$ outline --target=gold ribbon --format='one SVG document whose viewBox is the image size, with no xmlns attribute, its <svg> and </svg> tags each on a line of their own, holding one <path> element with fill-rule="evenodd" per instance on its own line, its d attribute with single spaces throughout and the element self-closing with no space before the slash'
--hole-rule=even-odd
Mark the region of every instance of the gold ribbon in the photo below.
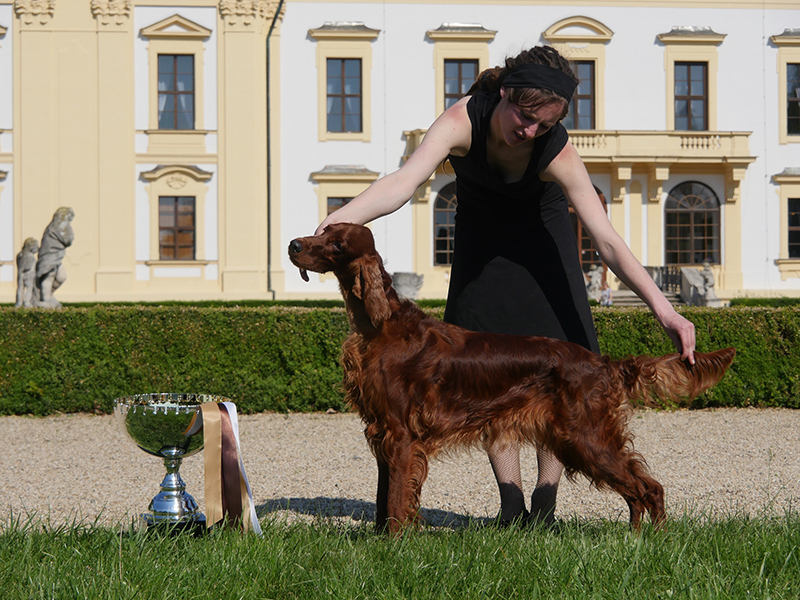
<svg viewBox="0 0 800 600">
<path fill-rule="evenodd" d="M 232 419 L 226 404 L 230 405 L 235 416 L 235 407 L 232 403 L 205 403 L 200 406 L 202 415 L 204 436 L 205 486 L 206 522 L 208 527 L 224 523 L 244 529 L 252 529 L 260 534 L 260 529 L 257 522 L 253 517 L 254 511 L 252 498 L 239 454 L 237 435 Z"/>
</svg>

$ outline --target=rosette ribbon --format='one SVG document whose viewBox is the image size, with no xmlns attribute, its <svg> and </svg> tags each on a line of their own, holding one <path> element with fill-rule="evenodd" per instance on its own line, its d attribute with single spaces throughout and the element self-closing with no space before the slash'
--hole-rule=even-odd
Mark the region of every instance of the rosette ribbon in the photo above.
<svg viewBox="0 0 800 600">
<path fill-rule="evenodd" d="M 251 530 L 258 535 L 262 533 L 256 513 L 251 490 L 242 459 L 236 405 L 231 402 L 208 402 L 200 405 L 200 418 L 189 427 L 195 431 L 202 426 L 204 438 L 204 463 L 206 523 L 208 528 L 225 523 L 240 528 L 244 531 Z"/>
</svg>

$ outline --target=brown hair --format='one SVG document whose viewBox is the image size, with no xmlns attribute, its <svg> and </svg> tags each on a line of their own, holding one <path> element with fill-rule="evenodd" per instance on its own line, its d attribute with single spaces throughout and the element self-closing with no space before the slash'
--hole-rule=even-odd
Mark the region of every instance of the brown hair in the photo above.
<svg viewBox="0 0 800 600">
<path fill-rule="evenodd" d="M 522 52 L 516 56 L 506 58 L 504 66 L 499 66 L 482 71 L 466 95 L 481 91 L 496 93 L 503 87 L 502 82 L 512 69 L 518 65 L 528 63 L 545 65 L 562 71 L 568 75 L 577 83 L 578 79 L 570 67 L 569 62 L 552 47 L 548 46 L 536 46 Z M 569 104 L 562 96 L 550 90 L 534 88 L 506 88 L 506 98 L 511 102 L 527 109 L 534 109 L 549 103 L 560 102 L 563 106 L 561 118 L 565 117 L 569 108 Z"/>
</svg>

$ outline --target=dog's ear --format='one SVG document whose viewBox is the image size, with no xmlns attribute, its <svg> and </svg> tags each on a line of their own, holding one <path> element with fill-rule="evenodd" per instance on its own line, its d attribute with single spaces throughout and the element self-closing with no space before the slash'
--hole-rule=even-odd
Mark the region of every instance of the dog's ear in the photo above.
<svg viewBox="0 0 800 600">
<path fill-rule="evenodd" d="M 351 263 L 355 269 L 354 276 L 354 282 L 352 291 L 355 296 L 363 300 L 367 314 L 374 327 L 378 327 L 392 315 L 391 309 L 383 287 L 383 273 L 377 258 L 373 256 L 364 256 Z"/>
</svg>

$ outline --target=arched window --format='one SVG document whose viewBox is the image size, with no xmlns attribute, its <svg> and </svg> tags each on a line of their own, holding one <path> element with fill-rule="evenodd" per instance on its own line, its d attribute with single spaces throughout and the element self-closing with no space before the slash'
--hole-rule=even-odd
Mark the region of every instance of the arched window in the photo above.
<svg viewBox="0 0 800 600">
<path fill-rule="evenodd" d="M 581 267 L 584 274 L 588 274 L 594 264 L 603 269 L 604 275 L 607 268 L 596 249 L 592 240 L 585 229 L 571 206 L 569 210 L 572 223 L 579 250 Z M 608 211 L 604 195 L 596 186 L 595 190 L 605 210 Z"/>
<path fill-rule="evenodd" d="M 665 245 L 666 253 L 665 262 L 669 265 L 688 265 L 701 264 L 706 261 L 712 264 L 720 264 L 720 201 L 711 188 L 699 182 L 686 181 L 673 188 L 669 194 L 665 206 Z"/>
<path fill-rule="evenodd" d="M 454 182 L 446 185 L 438 192 L 434 207 L 434 266 L 448 266 L 452 264 L 455 214 L 457 202 L 456 193 L 456 186 Z"/>
</svg>

